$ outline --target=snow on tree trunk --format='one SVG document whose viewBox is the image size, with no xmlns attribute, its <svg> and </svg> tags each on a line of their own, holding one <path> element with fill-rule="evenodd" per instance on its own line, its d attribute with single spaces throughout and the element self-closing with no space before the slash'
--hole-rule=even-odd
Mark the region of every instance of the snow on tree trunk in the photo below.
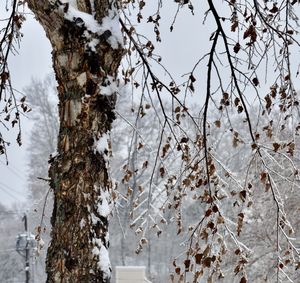
<svg viewBox="0 0 300 283">
<path fill-rule="evenodd" d="M 85 1 L 79 0 L 62 1 L 28 0 L 29 6 L 43 27 L 53 47 L 53 63 L 58 84 L 60 127 L 58 142 L 57 154 L 50 159 L 49 175 L 51 179 L 51 186 L 54 192 L 54 208 L 51 221 L 52 225 L 51 241 L 47 257 L 47 282 L 100 282 L 110 282 L 110 274 L 111 270 L 108 254 L 109 241 L 108 236 L 108 218 L 110 210 L 110 194 L 111 184 L 107 170 L 107 162 L 106 158 L 107 150 L 106 134 L 110 129 L 115 116 L 114 111 L 116 96 L 115 90 L 117 86 L 117 72 L 123 52 L 122 45 L 122 38 L 118 22 L 118 14 L 113 2 L 106 0 Z"/>
</svg>

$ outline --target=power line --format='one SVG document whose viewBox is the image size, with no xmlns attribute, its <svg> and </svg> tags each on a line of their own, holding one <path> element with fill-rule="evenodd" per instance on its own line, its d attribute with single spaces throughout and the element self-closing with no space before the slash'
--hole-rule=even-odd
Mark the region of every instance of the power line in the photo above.
<svg viewBox="0 0 300 283">
<path fill-rule="evenodd" d="M 17 196 L 17 199 L 18 197 L 20 202 L 22 200 L 19 198 L 21 198 L 19 194 L 18 196 L 15 192 L 15 195 L 13 194 L 7 189 L 1 185 L 0 184 L 0 189 L 3 191 L 8 195 L 15 200 Z"/>
<path fill-rule="evenodd" d="M 1 185 L 14 192 L 18 194 L 21 194 L 22 192 L 16 190 L 6 184 L 2 182 L 0 182 L 0 186 Z"/>
<path fill-rule="evenodd" d="M 4 214 L 9 215 L 10 214 L 15 215 L 19 215 L 22 214 L 18 212 L 6 211 L 0 211 L 0 214 Z"/>
<path fill-rule="evenodd" d="M 15 200 L 16 196 L 15 196 L 6 189 L 0 185 L 0 189 L 6 193 L 8 195 Z"/>
<path fill-rule="evenodd" d="M 26 179 L 17 171 L 19 171 L 16 167 L 15 169 L 12 165 L 11 167 L 5 163 L 0 159 L 0 163 L 6 167 L 4 168 L 6 168 L 10 171 L 16 176 L 24 182 L 26 182 Z"/>
<path fill-rule="evenodd" d="M 0 253 L 4 253 L 14 251 L 12 252 L 16 252 L 15 247 L 14 249 L 10 249 L 0 250 Z"/>
</svg>

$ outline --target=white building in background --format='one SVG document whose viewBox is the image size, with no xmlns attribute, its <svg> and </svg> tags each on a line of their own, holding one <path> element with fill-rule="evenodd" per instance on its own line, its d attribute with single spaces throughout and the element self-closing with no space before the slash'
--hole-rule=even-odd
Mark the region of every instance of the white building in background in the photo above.
<svg viewBox="0 0 300 283">
<path fill-rule="evenodd" d="M 117 266 L 115 267 L 116 273 L 116 283 L 152 283 L 146 279 L 146 267 L 144 266 Z"/>
</svg>

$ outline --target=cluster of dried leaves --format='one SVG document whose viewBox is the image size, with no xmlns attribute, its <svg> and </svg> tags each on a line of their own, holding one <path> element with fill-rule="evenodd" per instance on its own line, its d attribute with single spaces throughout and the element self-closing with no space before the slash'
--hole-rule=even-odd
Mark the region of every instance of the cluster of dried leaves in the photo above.
<svg viewBox="0 0 300 283">
<path fill-rule="evenodd" d="M 156 12 L 145 19 L 147 4 L 143 1 L 127 1 L 124 7 L 138 10 L 136 23 L 146 22 L 153 24 L 156 43 L 138 32 L 132 19 L 124 12 L 122 24 L 126 39 L 129 69 L 123 72 L 124 80 L 132 85 L 134 92 L 142 92 L 136 120 L 150 118 L 143 105 L 149 102 L 157 115 L 159 131 L 156 148 L 152 153 L 153 157 L 136 164 L 135 171 L 126 164 L 123 185 L 129 184 L 125 199 L 132 199 L 131 225 L 141 237 L 137 252 L 139 253 L 147 243 L 147 234 L 152 227 L 160 237 L 163 226 L 172 222 L 176 223 L 178 235 L 186 234 L 185 251 L 173 261 L 174 271 L 171 275 L 172 282 L 198 282 L 204 278 L 208 282 L 215 282 L 225 276 L 233 276 L 239 282 L 250 282 L 247 273 L 255 256 L 252 241 L 247 235 L 253 221 L 258 221 L 251 215 L 258 209 L 263 209 L 263 202 L 267 200 L 273 210 L 273 215 L 263 220 L 270 229 L 272 248 L 271 270 L 266 280 L 274 281 L 295 280 L 299 264 L 299 250 L 293 237 L 298 236 L 288 219 L 290 204 L 285 198 L 294 194 L 291 189 L 298 186 L 297 137 L 299 129 L 298 96 L 294 83 L 298 75 L 297 65 L 292 64 L 292 52 L 299 47 L 297 34 L 298 20 L 295 9 L 299 8 L 298 1 L 228 1 L 218 4 L 208 0 L 204 22 L 209 16 L 215 23 L 215 29 L 210 38 L 211 48 L 191 69 L 185 82 L 176 82 L 170 74 L 168 83 L 158 75 L 159 69 L 152 66 L 156 64 L 167 73 L 160 55 L 155 54 L 155 46 L 161 42 L 160 26 L 162 22 L 162 1 L 158 1 Z M 197 118 L 185 102 L 185 96 L 188 92 L 197 93 L 197 73 L 204 61 L 207 75 L 206 101 Z M 184 223 L 187 207 L 198 206 L 199 214 L 194 223 Z M 195 12 L 191 1 L 176 1 L 178 9 L 171 27 L 173 32 L 178 14 L 187 7 Z M 148 182 L 143 185 L 133 186 L 131 180 L 150 170 Z M 137 147 L 137 156 L 146 156 L 141 151 L 149 151 L 145 142 L 140 141 Z M 170 94 L 172 109 L 166 109 L 163 97 Z M 135 125 L 139 137 L 148 135 Z M 173 216 L 170 221 L 164 216 L 170 212 Z M 138 58 L 135 62 L 131 59 L 134 53 Z M 263 91 L 265 85 L 270 87 L 268 92 Z"/>
<path fill-rule="evenodd" d="M 20 30 L 25 19 L 22 10 L 24 3 L 24 1 L 13 0 L 15 1 L 6 1 L 6 8 L 2 7 L 3 14 L 7 13 L 7 17 L 1 18 L 0 41 L 0 155 L 5 154 L 6 156 L 6 146 L 10 144 L 3 135 L 3 131 L 7 130 L 18 125 L 18 131 L 16 140 L 19 145 L 22 145 L 21 137 L 20 114 L 31 111 L 25 101 L 26 98 L 14 88 L 11 81 L 11 77 L 9 69 L 9 62 L 10 56 L 17 54 L 17 50 L 22 34 Z"/>
</svg>

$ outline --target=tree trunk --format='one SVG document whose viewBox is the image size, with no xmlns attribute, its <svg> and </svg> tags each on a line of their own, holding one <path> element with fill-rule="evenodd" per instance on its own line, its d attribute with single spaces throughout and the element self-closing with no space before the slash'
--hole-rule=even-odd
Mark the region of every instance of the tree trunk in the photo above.
<svg viewBox="0 0 300 283">
<path fill-rule="evenodd" d="M 54 208 L 51 220 L 52 226 L 51 243 L 48 249 L 46 268 L 48 283 L 57 282 L 69 283 L 80 282 L 110 282 L 110 265 L 108 257 L 108 223 L 111 183 L 107 170 L 107 148 L 106 133 L 111 129 L 111 125 L 115 117 L 114 110 L 116 95 L 112 90 L 117 81 L 117 72 L 123 52 L 121 44 L 112 33 L 113 28 L 104 30 L 102 23 L 112 18 L 116 21 L 118 16 L 112 2 L 108 0 L 101 0 L 89 1 L 77 0 L 77 6 L 71 3 L 63 4 L 57 1 L 35 0 L 28 0 L 29 6 L 43 27 L 53 47 L 53 63 L 58 84 L 60 127 L 57 154 L 50 159 L 49 175 L 51 179 L 51 187 L 54 192 Z"/>
</svg>

